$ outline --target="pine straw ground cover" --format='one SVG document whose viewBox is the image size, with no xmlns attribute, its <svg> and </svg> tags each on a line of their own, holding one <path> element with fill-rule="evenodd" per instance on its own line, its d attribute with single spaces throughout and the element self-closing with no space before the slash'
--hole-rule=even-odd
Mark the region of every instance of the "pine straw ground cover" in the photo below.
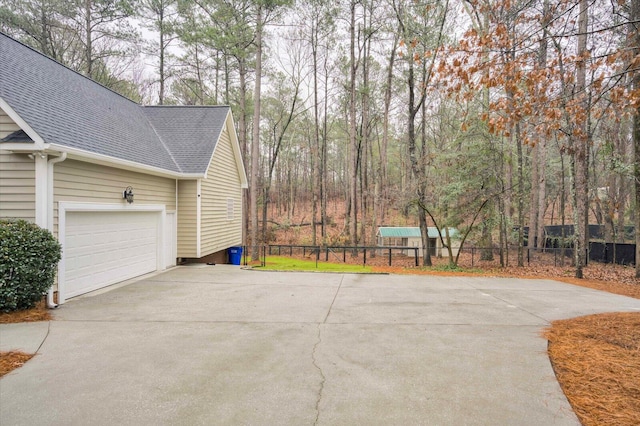
<svg viewBox="0 0 640 426">
<path fill-rule="evenodd" d="M 4 313 L 0 313 L 0 324 L 27 322 L 47 321 L 51 319 L 50 310 L 46 306 L 46 302 L 44 301 L 39 303 L 32 309 L 14 312 Z"/>
<path fill-rule="evenodd" d="M 0 352 L 0 377 L 4 376 L 15 369 L 20 367 L 26 363 L 30 359 L 35 355 L 31 354 L 28 354 L 16 351 L 11 351 L 7 352 Z"/>
<path fill-rule="evenodd" d="M 27 322 L 46 321 L 51 320 L 51 315 L 49 311 L 46 307 L 46 303 L 42 301 L 35 308 L 27 310 L 8 313 L 0 313 L 0 324 Z M 28 354 L 17 351 L 9 351 L 5 352 L 0 352 L 0 378 L 15 369 L 20 367 L 35 355 Z"/>
<path fill-rule="evenodd" d="M 549 341 L 548 351 L 559 382 L 570 403 L 583 425 L 640 425 L 640 312 L 618 313 L 592 315 L 565 320 L 555 321 L 543 334 Z"/>
</svg>

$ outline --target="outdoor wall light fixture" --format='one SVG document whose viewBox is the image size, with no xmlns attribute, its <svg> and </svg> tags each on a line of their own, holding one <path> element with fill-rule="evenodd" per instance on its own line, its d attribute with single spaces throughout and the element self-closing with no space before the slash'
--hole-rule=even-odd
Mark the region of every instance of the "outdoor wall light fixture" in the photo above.
<svg viewBox="0 0 640 426">
<path fill-rule="evenodd" d="M 134 197 L 133 188 L 130 186 L 123 191 L 123 199 L 125 199 L 129 204 L 133 203 L 134 199 Z"/>
</svg>

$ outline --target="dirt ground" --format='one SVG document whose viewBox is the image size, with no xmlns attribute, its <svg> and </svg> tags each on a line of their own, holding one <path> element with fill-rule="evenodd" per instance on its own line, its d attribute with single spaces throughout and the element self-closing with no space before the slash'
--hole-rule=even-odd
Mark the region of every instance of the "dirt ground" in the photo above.
<svg viewBox="0 0 640 426">
<path fill-rule="evenodd" d="M 548 353 L 560 385 L 583 425 L 640 425 L 640 313 L 609 313 L 553 322 L 544 332 L 544 337 L 549 340 Z M 447 270 L 447 259 L 434 259 L 436 270 L 413 266 L 416 259 L 395 260 L 393 266 L 388 266 L 388 258 L 377 256 L 366 263 L 373 266 L 376 271 L 388 273 L 438 275 L 476 275 L 552 279 L 640 299 L 640 282 L 634 278 L 634 269 L 615 265 L 592 264 L 585 268 L 585 279 L 576 279 L 570 266 L 545 265 L 537 263 L 533 266 L 500 268 L 493 265 L 474 263 L 473 269 Z M 20 312 L 0 314 L 0 323 L 51 320 L 50 314 L 42 302 L 34 309 Z M 0 357 L 0 377 L 27 362 L 34 355 L 17 352 L 1 352 Z M 362 263 L 362 257 L 348 257 L 350 263 Z M 468 258 L 460 264 L 471 263 Z"/>
</svg>

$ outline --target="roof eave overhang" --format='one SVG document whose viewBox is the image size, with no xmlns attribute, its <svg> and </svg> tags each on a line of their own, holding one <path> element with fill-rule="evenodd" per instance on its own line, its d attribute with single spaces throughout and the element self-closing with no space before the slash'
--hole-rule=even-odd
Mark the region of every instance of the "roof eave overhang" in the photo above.
<svg viewBox="0 0 640 426">
<path fill-rule="evenodd" d="M 187 173 L 177 172 L 135 162 L 105 155 L 93 153 L 87 151 L 54 144 L 49 144 L 46 153 L 56 153 L 67 152 L 67 159 L 72 159 L 84 161 L 89 163 L 124 169 L 153 175 L 175 179 L 185 180 L 203 178 L 205 173 Z"/>
<path fill-rule="evenodd" d="M 41 146 L 35 143 L 31 142 L 0 142 L 0 150 L 7 151 L 14 153 L 30 153 L 41 152 L 47 149 L 47 145 Z"/>
</svg>

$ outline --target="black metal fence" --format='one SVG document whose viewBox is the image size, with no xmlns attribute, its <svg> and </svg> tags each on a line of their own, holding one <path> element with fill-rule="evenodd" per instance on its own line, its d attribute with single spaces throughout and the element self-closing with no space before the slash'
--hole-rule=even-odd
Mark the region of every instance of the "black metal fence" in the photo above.
<svg viewBox="0 0 640 426">
<path fill-rule="evenodd" d="M 635 251 L 636 244 L 589 242 L 587 262 L 612 263 L 623 265 L 635 265 L 636 260 Z M 572 246 L 561 248 L 563 247 L 532 248 L 524 247 L 524 260 L 527 265 L 535 264 L 559 266 L 564 265 L 573 265 L 574 259 L 574 251 Z M 478 265 L 482 252 L 492 250 L 494 257 L 499 256 L 499 250 L 473 247 L 468 248 L 464 248 L 463 252 L 467 252 L 471 251 L 471 262 L 472 266 Z M 517 257 L 517 247 L 510 247 L 506 255 L 507 255 L 511 264 Z"/>
<path fill-rule="evenodd" d="M 415 266 L 419 266 L 419 247 L 390 246 L 325 246 L 299 245 L 269 245 L 263 247 L 265 256 L 274 255 L 303 256 L 317 261 L 322 260 L 329 262 L 331 260 L 346 263 L 347 257 L 358 258 L 362 261 L 363 265 L 367 265 L 367 260 L 376 257 L 385 256 L 390 267 L 393 263 L 393 259 L 400 257 L 404 259 L 412 256 L 415 260 Z"/>
<path fill-rule="evenodd" d="M 544 227 L 544 232 L 547 238 L 556 239 L 561 238 L 564 230 L 564 235 L 567 239 L 574 235 L 574 225 L 570 225 L 549 225 Z M 588 227 L 589 239 L 602 240 L 605 238 L 606 231 L 605 230 L 605 225 L 590 224 Z M 635 226 L 623 226 L 625 227 L 615 229 L 616 234 L 623 237 L 626 240 L 633 240 L 635 237 Z M 525 227 L 527 232 L 529 227 Z"/>
<path fill-rule="evenodd" d="M 300 256 L 316 261 L 369 264 L 372 258 L 384 258 L 387 265 L 392 266 L 400 261 L 404 265 L 410 264 L 416 266 L 421 266 L 419 247 L 397 246 L 324 246 L 302 245 L 265 245 L 260 247 L 260 256 L 262 265 L 266 256 Z M 589 242 L 588 261 L 629 265 L 635 265 L 635 244 Z M 524 260 L 527 265 L 535 264 L 559 266 L 566 265 L 573 265 L 574 257 L 574 252 L 572 247 L 529 248 L 524 246 Z M 482 255 L 490 251 L 494 262 L 498 261 L 501 249 L 466 246 L 460 252 L 461 264 L 473 267 L 482 265 Z M 518 247 L 510 247 L 502 252 L 508 264 L 514 264 L 517 260 Z M 247 265 L 250 256 L 248 247 L 244 247 L 242 264 Z"/>
<path fill-rule="evenodd" d="M 624 265 L 636 265 L 636 244 L 610 243 L 590 242 L 589 247 L 589 260 L 605 263 L 614 263 Z"/>
<path fill-rule="evenodd" d="M 572 264 L 574 255 L 573 248 L 543 248 L 537 249 L 524 247 L 523 252 L 524 262 L 528 265 L 535 264 L 559 266 Z M 464 247 L 460 253 L 466 253 L 471 255 L 471 267 L 482 265 L 482 255 L 491 252 L 491 257 L 494 262 L 499 259 L 500 253 L 500 248 Z M 517 262 L 518 252 L 517 246 L 513 246 L 503 250 L 503 255 L 504 259 L 507 264 L 514 264 Z"/>
</svg>

